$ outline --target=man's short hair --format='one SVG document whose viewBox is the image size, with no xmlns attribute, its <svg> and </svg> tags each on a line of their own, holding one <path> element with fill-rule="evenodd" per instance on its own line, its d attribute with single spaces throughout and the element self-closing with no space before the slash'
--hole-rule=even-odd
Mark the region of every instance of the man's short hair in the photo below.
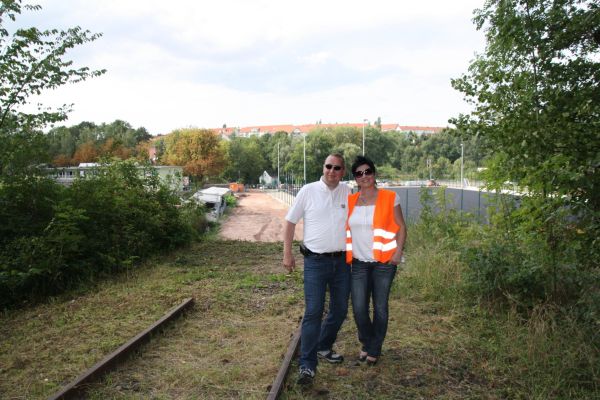
<svg viewBox="0 0 600 400">
<path fill-rule="evenodd" d="M 335 157 L 341 160 L 342 166 L 343 167 L 345 168 L 345 163 L 343 155 L 342 155 L 339 153 L 332 153 L 327 156 L 329 157 Z"/>
</svg>

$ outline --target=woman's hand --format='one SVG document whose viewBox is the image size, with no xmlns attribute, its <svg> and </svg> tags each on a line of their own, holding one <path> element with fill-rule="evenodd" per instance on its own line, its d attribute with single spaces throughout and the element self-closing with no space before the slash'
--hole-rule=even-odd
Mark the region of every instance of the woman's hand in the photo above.
<svg viewBox="0 0 600 400">
<path fill-rule="evenodd" d="M 401 250 L 397 250 L 392 257 L 388 262 L 388 264 L 397 265 L 395 266 L 399 265 L 402 261 L 402 256 L 403 252 Z"/>
</svg>

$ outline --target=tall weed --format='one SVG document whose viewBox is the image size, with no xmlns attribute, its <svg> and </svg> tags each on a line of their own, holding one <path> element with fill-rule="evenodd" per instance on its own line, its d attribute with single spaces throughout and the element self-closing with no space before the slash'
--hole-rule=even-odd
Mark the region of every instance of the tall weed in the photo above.
<svg viewBox="0 0 600 400">
<path fill-rule="evenodd" d="M 461 252 L 460 247 L 464 239 L 473 235 L 473 227 L 469 222 L 471 217 L 451 209 L 448 205 L 450 201 L 443 187 L 434 193 L 430 189 L 424 188 L 421 192 L 421 199 L 422 207 L 420 220 L 416 223 L 411 225 L 408 230 L 407 254 L 408 266 L 404 272 L 401 280 L 401 284 L 407 292 L 426 300 L 443 302 L 449 305 L 461 304 L 464 299 L 464 290 L 463 273 L 465 266 L 460 259 Z"/>
<path fill-rule="evenodd" d="M 600 288 L 597 262 L 587 256 L 595 251 L 581 232 L 581 219 L 572 218 L 572 210 L 559 203 L 541 205 L 525 200 L 520 200 L 520 207 L 500 196 L 489 225 L 474 223 L 470 218 L 445 207 L 444 193 L 433 196 L 429 190 L 422 193 L 423 211 L 421 220 L 410 226 L 407 247 L 408 266 L 398 284 L 402 295 L 437 303 L 435 308 L 453 308 L 466 335 L 458 335 L 455 340 L 466 340 L 470 343 L 459 343 L 479 353 L 490 379 L 500 382 L 506 398 L 558 399 L 577 399 L 600 398 L 600 345 L 599 326 Z M 539 224 L 542 214 L 547 218 Z"/>
</svg>

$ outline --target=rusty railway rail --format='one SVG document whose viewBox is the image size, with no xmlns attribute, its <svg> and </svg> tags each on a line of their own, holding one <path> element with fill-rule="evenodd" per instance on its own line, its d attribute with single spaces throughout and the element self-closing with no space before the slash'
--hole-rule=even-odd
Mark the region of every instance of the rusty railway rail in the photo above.
<svg viewBox="0 0 600 400">
<path fill-rule="evenodd" d="M 282 390 L 285 383 L 285 380 L 288 374 L 291 363 L 298 350 L 301 334 L 301 320 L 299 326 L 293 335 L 283 360 L 282 364 L 274 381 L 271 387 L 268 395 L 266 400 L 276 400 L 281 393 Z"/>
<path fill-rule="evenodd" d="M 174 307 L 148 328 L 141 332 L 90 368 L 77 377 L 71 382 L 64 386 L 57 392 L 48 398 L 48 400 L 61 400 L 78 399 L 84 397 L 88 385 L 93 382 L 98 380 L 105 374 L 113 369 L 129 355 L 134 350 L 138 348 L 149 340 L 151 336 L 161 329 L 168 323 L 180 315 L 187 309 L 193 306 L 194 298 L 187 298 L 180 304 Z M 267 400 L 276 400 L 282 392 L 293 360 L 297 353 L 299 348 L 301 335 L 301 320 L 299 326 L 293 334 L 277 374 L 273 382 L 269 387 L 269 391 L 267 395 Z"/>
<path fill-rule="evenodd" d="M 148 340 L 152 335 L 162 328 L 169 322 L 177 317 L 184 311 L 192 306 L 194 302 L 193 298 L 187 298 L 180 304 L 170 310 L 150 327 L 143 331 L 80 375 L 70 383 L 64 386 L 56 393 L 47 399 L 50 400 L 57 400 L 81 398 L 86 389 L 85 386 L 93 381 L 97 380 L 108 371 L 116 367 L 117 364 L 125 359 L 131 351 L 137 348 Z"/>
</svg>

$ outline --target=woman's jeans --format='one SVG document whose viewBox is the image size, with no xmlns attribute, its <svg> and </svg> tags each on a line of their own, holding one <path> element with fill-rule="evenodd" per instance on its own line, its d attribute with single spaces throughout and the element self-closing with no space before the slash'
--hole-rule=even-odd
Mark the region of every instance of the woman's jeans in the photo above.
<svg viewBox="0 0 600 400">
<path fill-rule="evenodd" d="M 305 312 L 301 329 L 301 347 L 299 365 L 316 371 L 317 363 L 317 351 L 331 350 L 341 326 L 347 315 L 350 290 L 350 267 L 345 261 L 345 254 L 337 257 L 318 255 L 309 255 L 304 257 L 304 282 Z M 327 287 L 329 287 L 330 294 L 329 309 L 327 316 L 322 323 Z"/>
<path fill-rule="evenodd" d="M 397 270 L 395 265 L 376 262 L 363 262 L 353 258 L 351 270 L 351 291 L 353 312 L 362 348 L 369 356 L 376 357 L 380 356 L 383 343 L 387 332 L 388 322 L 388 303 L 391 286 Z M 373 318 L 370 317 L 370 299 L 373 299 Z"/>
</svg>

